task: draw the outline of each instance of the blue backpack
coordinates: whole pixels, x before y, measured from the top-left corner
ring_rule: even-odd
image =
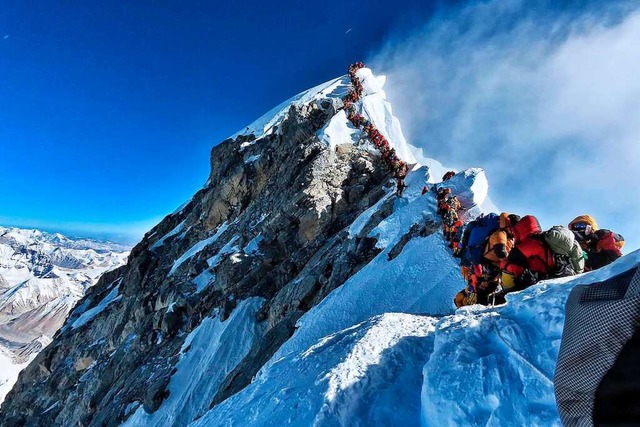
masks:
[[[463,258],[472,264],[480,264],[483,258],[485,243],[490,234],[499,229],[500,225],[499,215],[495,213],[489,213],[488,215],[478,217],[467,225],[467,229],[465,233],[467,236],[466,242],[463,241],[464,246],[463,251]]]

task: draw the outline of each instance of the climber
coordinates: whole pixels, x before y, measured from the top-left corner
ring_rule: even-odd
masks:
[[[555,269],[553,273],[553,277],[563,277],[583,273],[585,265],[585,260],[583,255],[583,251],[573,232],[564,226],[553,226],[550,230],[544,232],[542,236],[545,242],[554,254]]]
[[[461,224],[458,213],[462,208],[460,203],[455,195],[448,194],[444,199],[442,216],[444,233],[445,239],[451,243],[450,247],[453,247],[453,239],[457,232],[458,228]]]
[[[456,295],[454,302],[457,308],[464,306],[477,304],[478,300],[477,289],[478,283],[482,277],[482,266],[478,265],[473,265],[471,266],[462,266],[461,272],[463,277],[467,283],[467,286]]]
[[[461,268],[462,274],[469,286],[464,291],[466,297],[463,301],[463,305],[476,304],[488,305],[493,304],[501,304],[505,303],[504,294],[499,287],[501,275],[500,265],[504,262],[513,245],[514,238],[511,229],[521,218],[517,215],[504,212],[498,217],[495,213],[480,217],[468,224],[469,232],[465,240],[468,249]]]
[[[501,263],[506,259],[514,244],[514,238],[512,228],[520,220],[520,216],[503,212],[499,218],[499,222],[500,228],[491,233],[487,240],[483,256],[485,262],[493,265],[500,268]]]
[[[464,289],[456,294],[454,298],[454,303],[457,308],[464,306],[473,305],[477,303],[477,297],[475,293],[467,290],[469,289]]]
[[[429,192],[429,188],[428,185],[424,185],[422,191],[421,190],[421,195],[424,195]]]
[[[495,213],[490,213],[486,215],[481,215],[472,221],[468,223],[461,238],[460,245],[462,252],[462,265],[473,265],[482,263],[485,250],[486,239],[496,230],[500,228],[500,221],[499,216]]]
[[[455,176],[455,172],[453,171],[447,171],[442,178],[442,181],[446,181],[450,179],[454,176]]]
[[[501,271],[499,267],[484,259],[484,255],[487,251],[487,243],[495,231],[500,229],[500,216],[494,213],[490,213],[486,215],[481,215],[469,223],[468,223],[463,233],[460,226],[453,238],[454,256],[461,256],[461,273],[468,285],[462,292],[463,298],[459,296],[455,304],[469,305],[474,304],[481,304],[486,305],[505,302],[501,295],[494,297],[499,285]],[[508,220],[508,214],[504,213],[503,223]],[[503,229],[508,226],[505,222]]]
[[[553,253],[542,237],[541,230],[538,220],[534,216],[528,215],[523,217],[513,226],[514,246],[506,259],[502,263],[502,286],[505,292],[525,289],[541,280],[549,278],[555,271],[555,265]]]
[[[476,267],[475,278],[471,277],[477,284],[475,288],[477,295],[477,302],[484,305],[504,303],[504,299],[500,288],[501,272],[500,266],[506,259],[514,243],[512,228],[521,218],[517,215],[504,212],[499,217],[499,228],[489,234],[485,241],[482,259],[480,260],[481,270]]]
[[[441,217],[444,213],[446,208],[445,207],[446,196],[452,192],[449,188],[441,187],[437,189],[436,197],[437,203],[437,215]]]
[[[609,264],[622,256],[621,250],[624,245],[624,239],[621,235],[606,229],[599,229],[597,223],[594,218],[588,215],[580,215],[569,223],[569,229],[573,232],[581,247],[586,253],[586,260],[585,271],[594,270]]]
[[[407,187],[407,186],[404,181],[404,178],[403,178],[399,176],[397,179],[397,183],[396,194],[398,198],[401,198],[403,194],[403,192]]]
[[[480,264],[476,264],[469,267],[463,267],[462,271],[463,277],[467,282],[467,287],[458,293],[454,301],[456,307],[477,304],[485,305],[485,306],[505,303],[504,293],[496,291],[498,287],[500,278],[500,270],[494,267]]]
[[[453,238],[452,248],[454,257],[459,258],[462,256],[462,245],[461,241],[463,236],[464,230],[464,224],[460,219],[456,224],[456,232]]]
[[[462,235],[461,230],[464,224],[461,219],[457,215],[457,221],[451,226],[449,231],[450,235],[448,240],[449,242],[449,246],[453,251],[453,256],[458,258],[459,250],[459,246],[461,235]]]

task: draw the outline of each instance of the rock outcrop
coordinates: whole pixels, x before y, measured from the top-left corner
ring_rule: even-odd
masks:
[[[0,409],[0,424],[8,426],[118,425],[141,406],[148,413],[154,413],[169,395],[168,385],[185,350],[185,339],[206,319],[216,314],[224,322],[240,301],[258,297],[264,301],[255,315],[261,333],[238,365],[230,367],[219,388],[208,397],[211,407],[245,387],[270,357],[293,334],[297,319],[361,268],[380,252],[372,238],[351,237],[346,229],[363,212],[392,190],[389,172],[376,153],[356,147],[351,140],[332,148],[321,141],[317,133],[340,109],[339,100],[320,97],[302,105],[293,104],[275,130],[256,139],[254,134],[240,135],[212,148],[210,180],[182,209],[170,215],[152,229],[132,251],[127,265],[104,275],[75,308],[62,329],[24,372]],[[379,222],[385,215],[378,213],[370,220]]]

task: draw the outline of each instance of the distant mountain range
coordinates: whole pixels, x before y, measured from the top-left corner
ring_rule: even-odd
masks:
[[[0,226],[0,403],[13,384],[20,370],[26,366],[40,350],[50,343],[54,334],[63,324],[69,312],[76,303],[104,272],[119,267],[126,262],[129,248],[125,245],[83,238],[70,238],[58,233],[49,233],[36,230]]]

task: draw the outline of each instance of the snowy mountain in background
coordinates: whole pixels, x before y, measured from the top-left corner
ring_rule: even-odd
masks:
[[[0,409],[0,423],[4,426],[122,425],[127,426],[415,425],[560,425],[553,394],[553,375],[564,318],[564,303],[572,286],[601,280],[640,265],[640,251],[598,271],[573,278],[544,282],[519,293],[510,294],[506,305],[494,308],[474,307],[455,310],[453,296],[466,285],[443,237],[433,192],[422,194],[423,185],[437,182],[447,169],[408,144],[383,90],[384,80],[365,68],[356,72],[364,91],[354,107],[387,138],[399,157],[413,166],[402,198],[397,197],[391,172],[363,131],[349,122],[342,101],[352,85],[348,76],[335,79],[290,99],[211,150],[211,173],[206,185],[193,198],[146,234],[130,255],[127,265],[104,275],[75,307],[53,341],[26,368]],[[450,187],[465,207],[464,220],[495,209],[489,198],[489,185],[482,169],[470,167],[440,185]]]
[[[0,227],[0,367],[0,403],[16,381],[18,374],[51,340],[56,331],[62,326],[69,312],[90,286],[94,285],[103,272],[119,267],[125,263],[128,251],[121,245],[87,239],[71,239],[57,233],[53,234],[32,230]]]

